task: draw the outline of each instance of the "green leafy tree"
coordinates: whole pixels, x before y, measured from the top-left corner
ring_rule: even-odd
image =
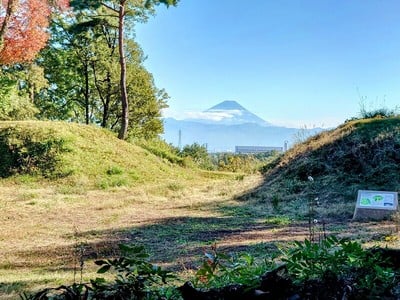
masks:
[[[24,73],[25,69],[21,66],[15,65],[16,66],[4,68],[0,71],[0,120],[19,120],[34,119],[38,111],[29,96],[26,89],[28,76],[33,74],[31,73]]]
[[[207,149],[205,145],[201,145],[197,143],[194,143],[190,145],[185,145],[179,154],[180,156],[185,158],[185,157],[190,159],[201,168],[206,169],[213,169],[214,167],[212,163],[212,161],[207,151]]]
[[[49,83],[49,88],[40,94],[36,104],[40,109],[42,118],[71,120],[81,122],[88,124],[95,120],[94,109],[97,105],[94,90],[93,75],[91,71],[91,62],[94,55],[93,50],[97,41],[94,37],[89,35],[85,32],[77,32],[71,29],[71,23],[74,24],[80,16],[66,20],[60,15],[53,23],[51,28],[52,36],[48,47],[42,52],[38,62],[45,69],[45,76]]]
[[[87,1],[73,0],[71,2],[71,6],[79,9],[97,9],[101,7],[107,10],[107,19],[114,18],[113,25],[117,30],[118,47],[120,74],[120,78],[119,82],[120,88],[121,110],[120,127],[118,135],[119,139],[125,139],[127,136],[129,125],[129,106],[127,84],[126,44],[125,40],[126,36],[126,29],[127,25],[132,27],[135,22],[140,21],[146,21],[149,13],[154,13],[154,6],[162,3],[168,6],[177,4],[178,0],[97,0]],[[94,15],[93,18],[98,19],[103,19],[104,15]]]
[[[166,101],[169,97],[165,91],[157,89],[154,83],[152,74],[143,67],[144,55],[139,46],[139,45],[131,41],[128,50],[130,54],[128,58],[127,67],[128,72],[127,81],[127,90],[130,101],[129,112],[129,117],[128,138],[141,138],[150,139],[155,137],[159,134],[163,132],[163,124],[161,118],[161,109],[168,107]]]
[[[48,82],[44,75],[44,69],[36,63],[31,63],[24,68],[23,75],[24,73],[23,81],[24,89],[26,90],[30,100],[34,105],[36,96],[43,90],[49,87]]]
[[[49,88],[41,92],[36,103],[42,112],[39,116],[50,119],[61,119],[98,124],[106,128],[119,132],[121,124],[121,105],[118,60],[118,37],[117,29],[112,24],[112,19],[106,17],[93,19],[92,14],[105,15],[108,11],[99,6],[98,11],[77,11],[75,16],[66,21],[62,18],[56,19],[52,27],[53,34],[50,45],[44,50],[38,62],[45,68],[45,75],[49,83]],[[128,133],[128,138],[152,138],[163,131],[160,110],[165,107],[168,96],[163,90],[159,90],[155,87],[152,75],[143,66],[145,56],[139,45],[131,37],[126,43],[127,91],[130,100],[129,113],[130,122]]]

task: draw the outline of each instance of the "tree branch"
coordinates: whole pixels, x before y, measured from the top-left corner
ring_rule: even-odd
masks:
[[[119,10],[103,2],[102,1],[102,5],[107,8],[117,13],[119,12]]]
[[[3,48],[4,44],[4,36],[6,32],[6,28],[7,28],[15,8],[15,4],[14,0],[9,0],[7,4],[7,6],[3,22],[1,25],[0,30],[0,52]]]

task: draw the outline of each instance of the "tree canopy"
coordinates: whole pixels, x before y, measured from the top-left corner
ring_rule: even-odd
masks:
[[[164,4],[168,6],[177,4],[179,0],[93,0],[84,2],[77,0],[72,0],[71,5],[77,9],[96,10],[103,9],[106,14],[92,14],[91,18],[97,22],[101,22],[113,25],[116,30],[116,34],[118,45],[118,53],[120,96],[121,109],[120,126],[118,136],[120,139],[124,139],[128,136],[129,120],[129,103],[127,87],[127,74],[126,49],[126,35],[125,31],[127,24],[133,26],[134,22],[147,20],[148,15],[154,12],[153,8],[155,5]]]
[[[47,29],[49,25],[49,18],[52,8],[57,9],[66,9],[69,4],[69,0],[46,1],[48,0],[3,0],[0,4],[0,64],[7,65],[22,62],[32,61],[40,50],[45,46],[49,36]]]
[[[114,131],[123,139],[145,138],[149,139],[163,132],[161,109],[167,107],[168,94],[155,86],[152,74],[144,66],[145,55],[134,37],[134,26],[137,21],[146,21],[149,15],[154,14],[154,6],[163,3],[167,5],[175,5],[177,1],[114,0],[106,1],[93,0],[89,1],[65,0],[54,1],[46,0],[9,0],[2,3],[3,12],[1,21],[3,41],[0,48],[0,79],[3,84],[0,94],[0,119],[20,119],[33,118],[82,122],[88,124],[96,124]],[[23,17],[27,26],[21,29],[26,30],[19,37],[13,33],[14,19],[21,22]],[[21,43],[27,40],[27,47],[21,47]],[[69,3],[71,9],[65,11]],[[37,41],[31,38],[36,35]],[[20,12],[19,7],[25,8]]]

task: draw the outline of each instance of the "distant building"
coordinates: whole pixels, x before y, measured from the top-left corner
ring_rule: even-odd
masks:
[[[283,152],[283,147],[274,147],[256,146],[235,146],[235,153],[238,154],[252,154],[270,152],[275,151],[279,152]]]

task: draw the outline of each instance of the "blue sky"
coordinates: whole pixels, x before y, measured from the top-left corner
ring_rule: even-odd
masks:
[[[159,7],[156,15],[145,24],[136,25],[136,36],[148,58],[145,64],[154,77],[157,87],[166,89],[171,98],[165,115],[183,118],[190,113],[203,111],[224,100],[234,100],[267,121],[278,125],[295,126],[335,126],[359,113],[361,97],[370,109],[382,107],[395,108],[400,102],[400,0],[256,0],[252,1],[228,0],[181,0],[178,6],[169,8]]]

